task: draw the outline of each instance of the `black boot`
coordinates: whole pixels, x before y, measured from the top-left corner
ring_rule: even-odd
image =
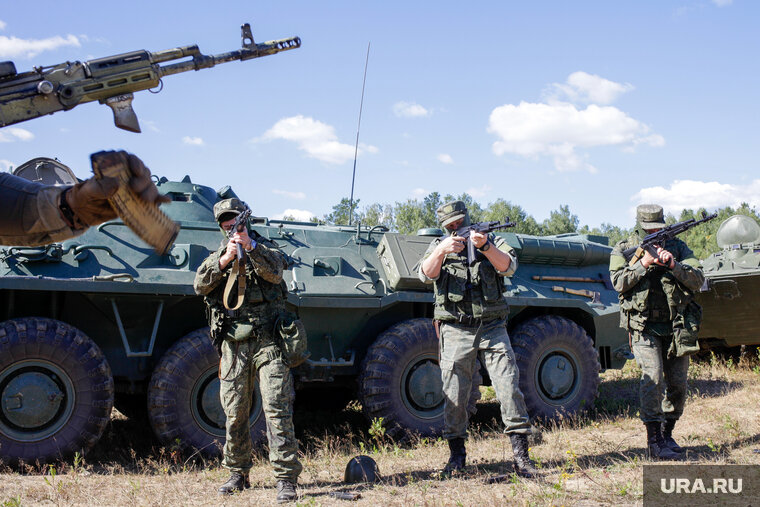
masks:
[[[538,473],[534,462],[530,459],[528,451],[528,439],[526,434],[510,433],[510,438],[513,450],[514,458],[514,466],[516,474],[519,476],[527,478],[534,478]]]
[[[677,419],[666,419],[661,428],[664,442],[667,447],[671,450],[675,452],[680,454],[684,452],[684,449],[676,443],[672,436],[672,432],[676,423]]]
[[[666,444],[663,438],[661,428],[661,422],[647,422],[645,423],[647,434],[648,452],[650,459],[657,460],[678,460],[681,456],[669,448]]]
[[[297,501],[296,485],[295,483],[287,480],[279,480],[277,483],[277,498],[276,496],[277,503],[285,503]]]
[[[232,494],[236,492],[242,492],[246,488],[250,488],[250,484],[248,476],[249,475],[238,472],[232,472],[230,477],[226,483],[219,487],[218,492],[220,494]]]
[[[465,467],[466,459],[466,451],[464,438],[456,438],[448,440],[450,452],[450,456],[448,461],[442,471],[442,475],[450,475],[456,472],[462,471]]]

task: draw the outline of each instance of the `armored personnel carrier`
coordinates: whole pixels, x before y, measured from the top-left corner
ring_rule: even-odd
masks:
[[[743,215],[735,215],[722,222],[715,237],[721,250],[702,261],[706,282],[697,295],[697,300],[703,309],[703,319],[699,335],[701,346],[735,347],[742,345],[754,345],[760,343],[760,321],[757,317],[757,303],[760,299],[760,226],[753,218]]]
[[[215,190],[185,178],[181,181],[158,180],[158,189],[172,200],[161,208],[182,227],[169,253],[160,256],[140,241],[120,219],[109,221],[74,239],[37,248],[0,247],[0,458],[5,461],[52,459],[91,448],[103,432],[114,404],[128,413],[136,402],[147,410],[153,430],[163,443],[177,442],[208,454],[217,454],[224,439],[224,416],[218,398],[218,357],[210,342],[203,300],[194,294],[192,284],[197,266],[224,239],[211,213],[215,202],[235,195],[231,187]],[[438,362],[438,344],[431,321],[433,293],[417,279],[414,268],[436,230],[425,230],[415,237],[386,232],[382,227],[331,226],[256,218],[250,223],[255,231],[273,241],[288,257],[288,301],[308,329],[310,359],[294,370],[298,396],[306,397],[314,386],[358,398],[368,419],[381,418],[389,433],[398,436],[408,431],[435,435],[442,427],[443,400]],[[610,248],[603,243],[607,238],[572,235],[537,237],[500,232],[517,251],[521,267],[503,288],[511,306],[509,328],[521,373],[521,386],[532,416],[552,417],[559,413],[573,413],[591,406],[597,393],[599,370],[621,367],[629,355],[625,333],[618,326],[617,297],[606,276]],[[72,172],[51,159],[38,159],[16,171],[31,178],[59,178]],[[253,403],[250,419],[252,433],[257,441],[264,439],[265,418],[258,397]]]

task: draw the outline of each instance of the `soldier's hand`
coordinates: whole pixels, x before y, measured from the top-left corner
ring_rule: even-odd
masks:
[[[442,254],[459,253],[465,248],[465,238],[460,236],[452,235],[454,236],[449,236],[442,240],[437,247]]]
[[[675,263],[674,257],[673,257],[672,253],[659,246],[657,250],[658,258],[655,262],[660,265],[665,266],[671,269],[674,267]]]
[[[487,234],[482,233],[474,231],[470,233],[470,239],[473,243],[476,248],[482,248],[488,240]]]
[[[82,182],[78,183],[64,192],[63,197],[73,213],[73,223],[68,224],[75,229],[81,229],[98,224],[116,218],[117,214],[107,200],[119,189],[119,182],[117,178],[108,178],[98,179],[92,177]],[[67,222],[71,220],[66,216]]]
[[[225,269],[237,256],[237,246],[238,242],[234,237],[228,241],[225,251],[220,258],[219,263],[221,269]]]
[[[238,243],[246,250],[251,250],[253,247],[252,240],[249,236],[247,231],[245,227],[242,227],[242,230],[238,231],[233,234],[233,239]]]
[[[653,256],[651,254],[648,250],[645,250],[643,256],[640,261],[643,267],[647,268],[651,266],[653,264],[657,263],[657,259]]]

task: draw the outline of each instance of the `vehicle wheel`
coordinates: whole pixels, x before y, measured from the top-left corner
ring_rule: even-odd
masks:
[[[359,395],[365,415],[370,421],[382,417],[388,436],[400,437],[409,432],[427,436],[440,434],[443,429],[443,416],[444,400],[438,356],[438,341],[431,319],[417,318],[395,324],[380,334],[369,349],[362,365],[359,383]],[[468,410],[472,414],[476,411],[475,404],[480,397],[479,385],[483,382],[478,366],[476,367]]]
[[[197,450],[207,457],[219,456],[225,440],[225,425],[226,419],[219,397],[220,382],[218,378],[219,357],[211,342],[208,327],[191,332],[173,345],[163,356],[154,370],[148,390],[148,413],[151,425],[158,439],[165,444],[178,444],[183,448]],[[250,418],[251,434],[255,446],[266,439],[266,424],[258,387],[253,398]]]
[[[114,399],[114,385],[110,367],[98,346],[81,331],[65,323],[47,318],[19,318],[0,323],[0,459],[14,463],[19,461],[32,462],[66,458],[77,452],[84,454],[98,441],[109,421]]]
[[[512,333],[511,340],[520,374],[520,387],[524,396],[529,414],[533,418],[551,419],[561,415],[569,415],[591,408],[598,393],[600,364],[592,339],[581,326],[566,318],[557,316],[542,316],[521,323]]]

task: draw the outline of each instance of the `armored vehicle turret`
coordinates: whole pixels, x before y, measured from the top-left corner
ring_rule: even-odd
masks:
[[[702,261],[706,282],[696,297],[703,310],[703,322],[698,336],[702,346],[716,346],[731,347],[760,343],[760,321],[757,317],[757,303],[760,299],[760,226],[753,218],[743,215],[734,215],[723,222],[717,231],[716,238],[718,245],[722,250]]]
[[[211,212],[216,201],[236,195],[230,187],[216,190],[185,178],[181,181],[158,180],[158,189],[172,200],[161,209],[182,227],[169,253],[160,256],[139,240],[119,218],[99,225],[77,238],[37,248],[3,247],[0,251],[0,457],[3,461],[50,459],[91,448],[108,422],[113,404],[129,414],[135,401],[147,410],[152,428],[162,442],[179,443],[207,454],[217,454],[224,439],[224,416],[219,402],[218,357],[211,343],[202,299],[193,292],[194,271],[223,238]],[[431,436],[442,428],[443,401],[438,360],[438,342],[431,322],[433,293],[416,278],[415,267],[436,230],[421,231],[427,235],[405,236],[385,231],[382,227],[334,226],[256,218],[250,224],[255,231],[274,242],[288,257],[288,303],[307,327],[311,358],[294,370],[298,397],[308,397],[311,388],[332,389],[331,404],[346,394],[358,398],[368,419],[381,418],[390,435],[400,436],[409,431]],[[500,233],[517,251],[521,267],[503,288],[511,306],[509,330],[521,372],[521,386],[532,416],[550,417],[591,407],[596,395],[600,370],[621,367],[629,355],[625,333],[618,326],[617,297],[606,274],[609,254],[606,238],[575,235],[540,237]],[[251,431],[258,442],[264,437],[265,423],[259,399],[255,399],[250,414]]]

